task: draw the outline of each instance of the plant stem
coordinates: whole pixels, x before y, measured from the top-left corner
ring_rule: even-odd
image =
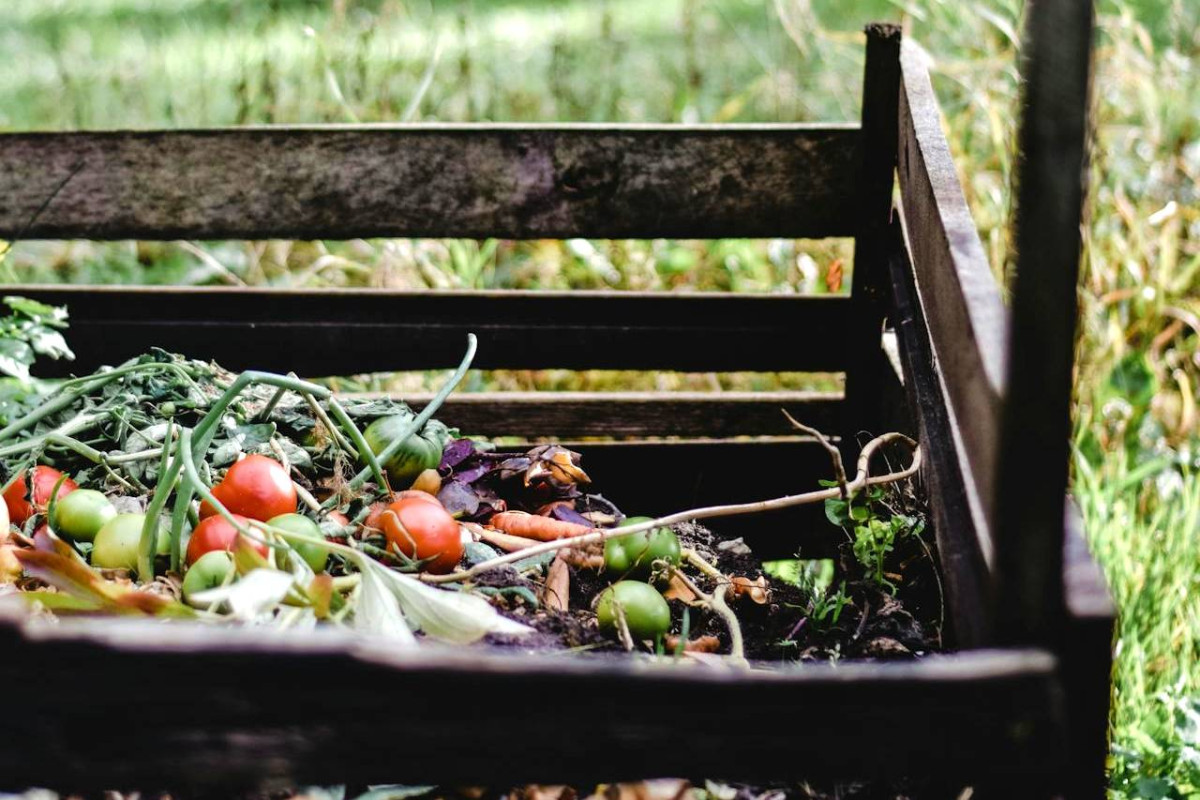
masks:
[[[358,449],[359,456],[367,462],[369,471],[375,478],[378,486],[384,490],[390,490],[390,486],[378,458],[357,427],[340,403],[331,395],[327,400],[330,410]]]
[[[317,418],[328,430],[336,445],[356,459],[360,456],[352,445],[346,441],[342,434],[315,398],[306,392],[303,396]]]

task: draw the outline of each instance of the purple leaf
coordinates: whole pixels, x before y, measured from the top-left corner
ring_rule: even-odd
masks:
[[[592,527],[593,523],[569,505],[562,503],[554,505],[551,511],[551,517],[558,520],[583,525],[588,527]]]
[[[479,510],[480,500],[475,491],[468,485],[457,480],[444,483],[437,495],[438,499],[449,513],[453,516],[465,515],[470,516],[475,514]]]
[[[438,469],[442,471],[452,469],[460,464],[475,453],[475,441],[463,438],[451,441],[443,450],[442,459]]]

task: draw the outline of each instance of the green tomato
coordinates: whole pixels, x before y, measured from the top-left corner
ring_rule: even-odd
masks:
[[[55,531],[75,541],[93,541],[99,531],[106,523],[117,515],[116,507],[99,491],[87,489],[79,489],[60,498],[56,503],[52,526]]]
[[[631,634],[635,640],[655,639],[669,630],[671,622],[670,610],[666,601],[656,589],[647,583],[626,580],[617,582],[606,589],[599,595],[596,611],[600,629],[612,632],[618,631],[617,606],[621,609]]]
[[[195,594],[224,585],[235,565],[233,556],[227,551],[220,550],[207,552],[188,568],[182,583],[182,593],[185,601],[194,606],[206,608],[206,604],[199,603],[192,598]]]
[[[666,527],[660,527],[644,532],[605,540],[604,553],[605,570],[618,575],[645,579],[651,577],[654,561],[663,560],[673,565],[679,565],[681,557],[681,550],[678,538],[672,530]],[[651,521],[650,517],[630,517],[623,521],[619,527]]]
[[[137,568],[137,562],[139,545],[146,517],[140,513],[123,513],[117,515],[104,524],[96,534],[91,555],[92,566],[101,568],[114,569],[123,568],[132,570]],[[159,555],[168,555],[170,550],[170,537],[160,528],[155,552]]]
[[[430,420],[421,431],[408,437],[400,448],[384,465],[394,489],[407,489],[419,474],[426,469],[434,469],[440,464],[444,447],[451,437],[447,428],[437,420]],[[374,453],[381,454],[408,426],[415,417],[405,414],[396,414],[375,420],[364,431],[364,438]]]
[[[324,540],[324,535],[317,523],[309,518],[297,513],[290,513],[277,516],[268,520],[267,524],[302,536]],[[325,570],[328,558],[328,552],[318,545],[296,540],[287,541],[294,550],[310,567],[314,572],[319,573]]]

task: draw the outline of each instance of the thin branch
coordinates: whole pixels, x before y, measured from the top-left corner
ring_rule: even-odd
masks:
[[[814,491],[762,501],[705,507],[679,512],[656,519],[620,528],[598,529],[593,533],[556,540],[484,561],[466,570],[442,575],[422,575],[422,580],[431,583],[456,582],[470,579],[490,570],[534,556],[568,547],[579,547],[694,520],[755,513],[820,502],[840,497],[841,487]],[[906,479],[917,473],[921,464],[921,450],[914,440],[900,433],[887,433],[873,439],[862,450],[858,460],[856,477],[846,487],[849,492],[856,492],[868,486],[895,482]],[[882,447],[893,442],[903,442],[913,450],[912,462],[906,469],[877,476],[869,475],[870,458]]]
[[[849,500],[849,491],[847,485],[847,479],[841,454],[838,448],[831,444],[823,433],[798,421],[785,409],[781,409],[782,413],[792,426],[801,431],[815,437],[820,444],[830,455],[836,478],[843,500]]]
[[[731,650],[729,657],[744,664],[744,640],[739,621],[725,600],[730,587],[728,579],[713,566],[693,551],[689,551],[688,560],[695,565],[700,566],[701,570],[711,577],[715,574],[718,585],[716,591],[711,595],[703,591],[684,573],[673,565],[668,565],[671,575],[680,579],[688,589],[694,593],[700,602],[722,618],[730,634]]]

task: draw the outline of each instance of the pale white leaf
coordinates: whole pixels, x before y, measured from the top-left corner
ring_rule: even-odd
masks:
[[[447,642],[464,644],[476,641],[489,633],[513,635],[522,635],[532,632],[531,628],[503,616],[484,598],[464,592],[436,588],[408,575],[393,571],[381,566],[370,571],[380,575],[394,594],[405,617],[413,628],[422,631],[428,636]]]
[[[401,611],[397,598],[381,576],[380,572],[387,572],[386,568],[376,569],[365,564],[361,574],[361,581],[355,598],[354,625],[356,629],[362,632],[395,640],[405,645],[415,645],[415,638]]]
[[[197,602],[205,604],[223,604],[228,607],[232,615],[238,619],[251,620],[258,616],[275,608],[287,595],[293,584],[293,576],[278,570],[260,568],[251,571],[239,580],[229,585],[198,593],[193,597]]]

